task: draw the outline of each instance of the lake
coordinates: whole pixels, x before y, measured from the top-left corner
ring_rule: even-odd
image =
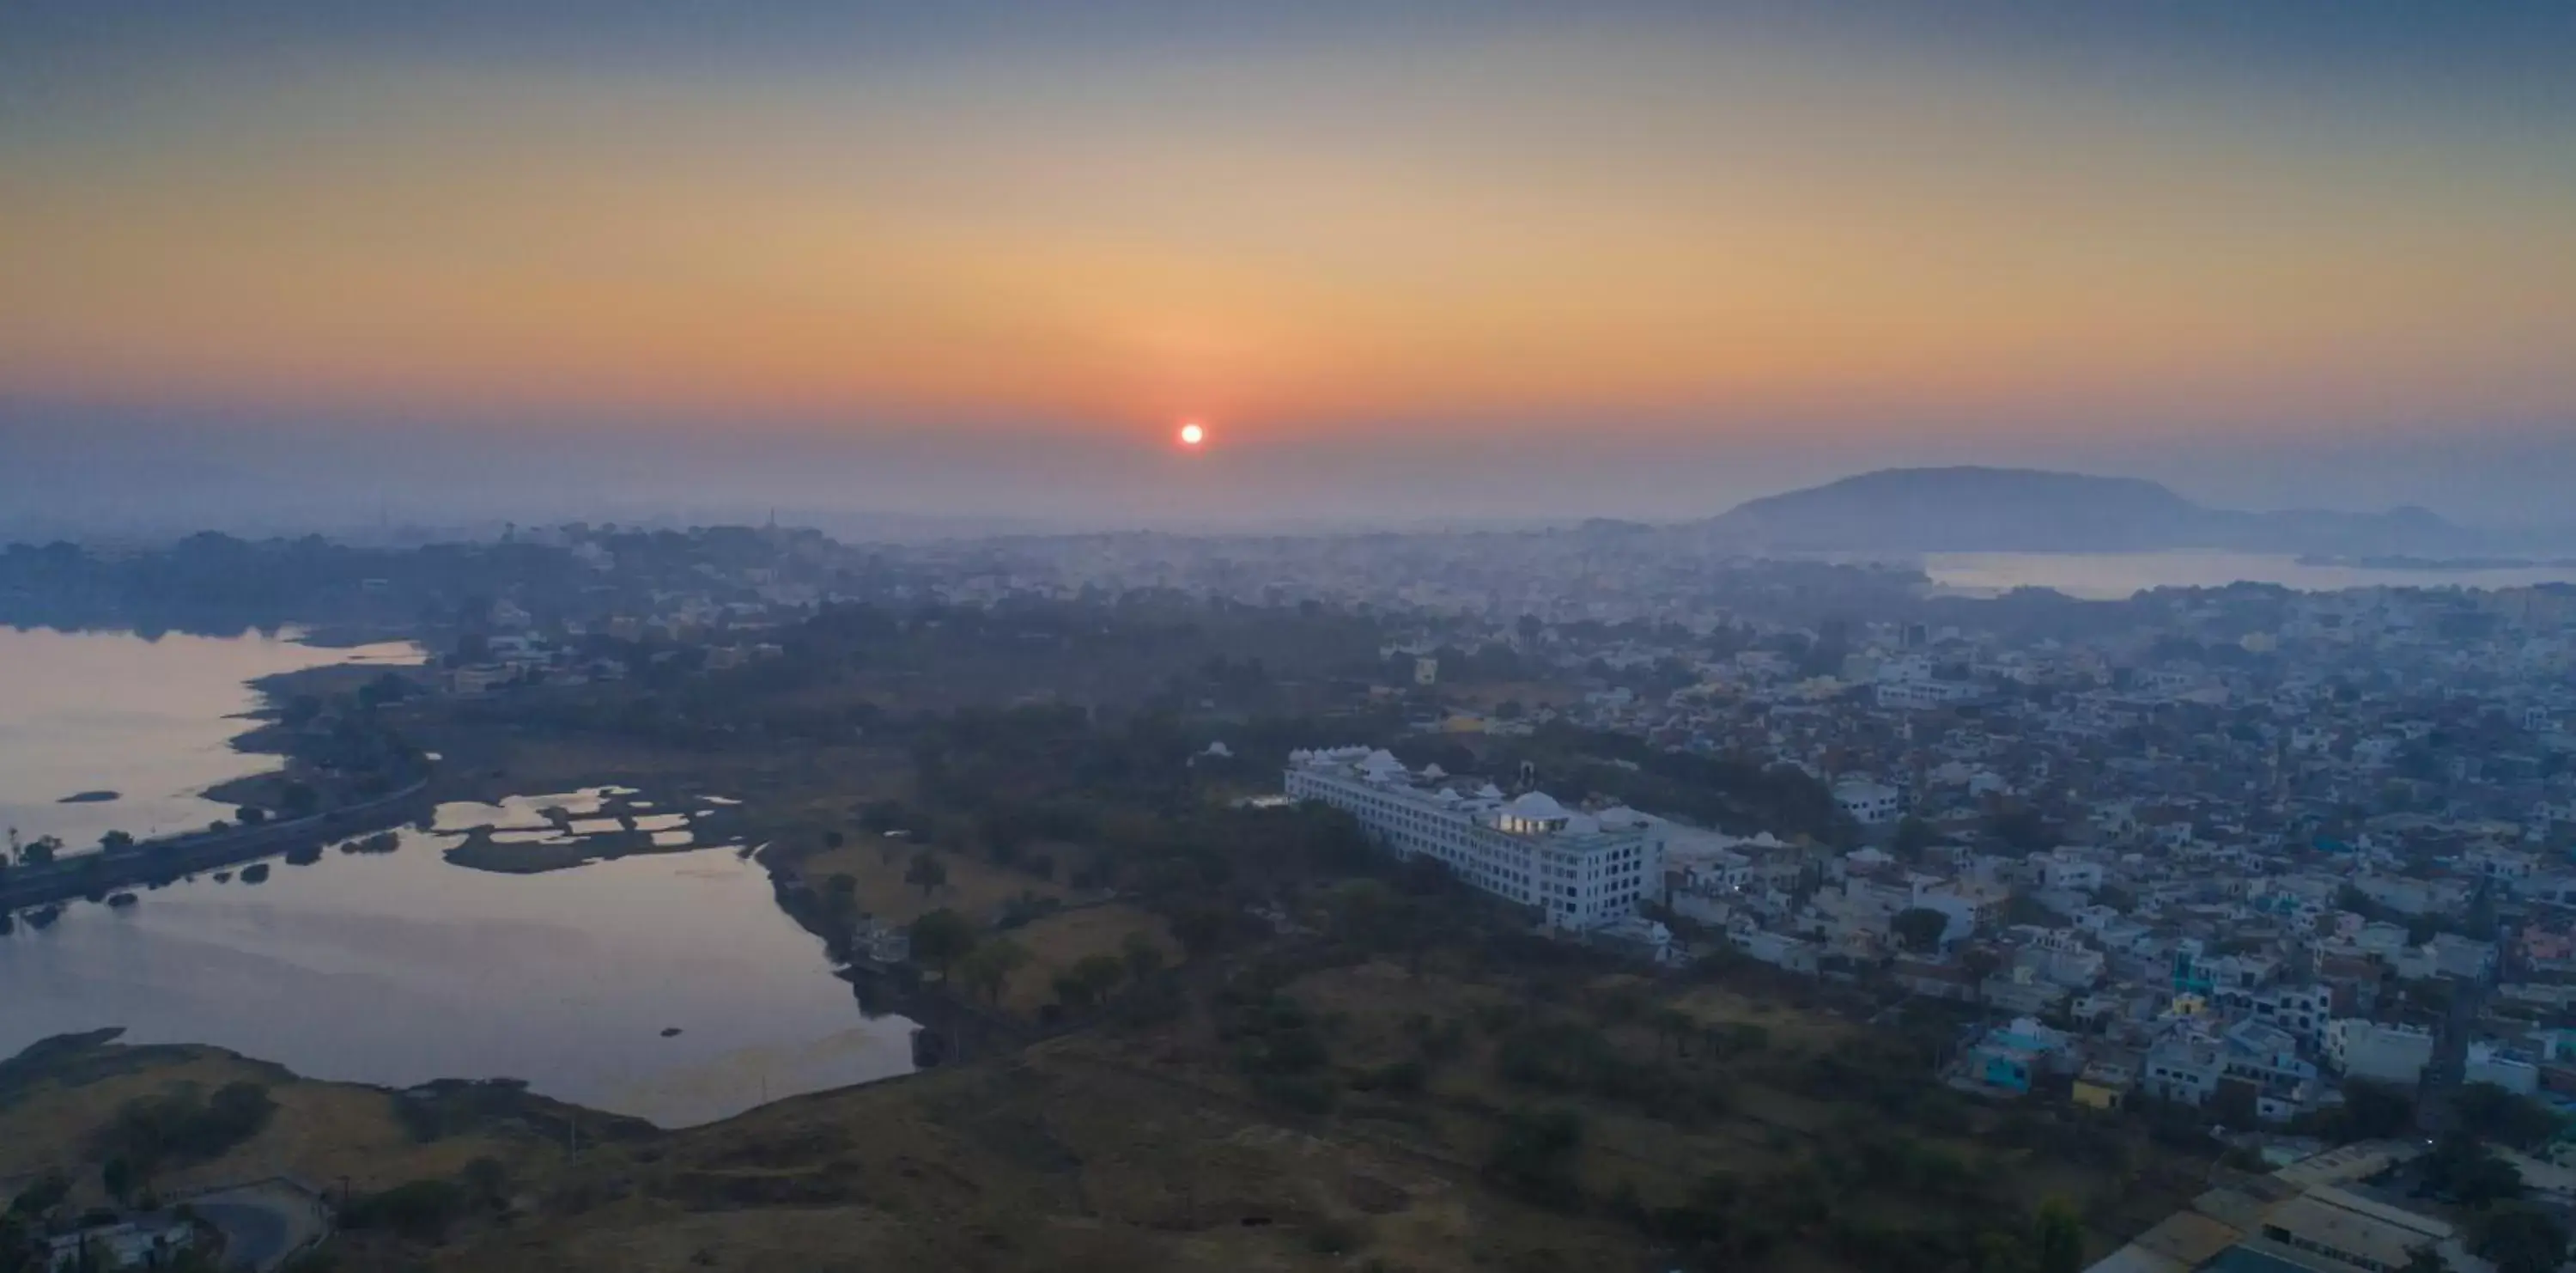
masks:
[[[169,634],[150,640],[125,632],[64,632],[0,628],[0,827],[16,827],[25,838],[55,834],[75,850],[91,846],[112,828],[142,837],[204,827],[213,820],[233,818],[233,808],[200,798],[205,787],[278,768],[277,758],[235,751],[229,741],[250,726],[233,718],[258,706],[258,696],[245,682],[261,677],[342,662],[418,665],[422,652],[409,642],[332,650],[259,635],[225,638]],[[121,793],[114,802],[62,804],[63,797],[100,789]]]
[[[2074,597],[2117,600],[2157,587],[2221,587],[2240,582],[2276,584],[2309,592],[2371,587],[2470,588],[2510,588],[2545,583],[2576,583],[2576,567],[2543,567],[2463,570],[2384,569],[2304,564],[2296,556],[2209,551],[2166,551],[2134,553],[1926,553],[1921,564],[1938,590],[1955,595],[1991,596],[2020,587],[2050,588]]]
[[[713,1120],[776,1098],[910,1071],[910,1021],[864,1015],[821,944],[777,908],[765,872],[730,845],[604,861],[542,875],[500,875],[448,864],[440,853],[465,838],[457,831],[404,830],[391,854],[329,854],[305,867],[272,860],[265,883],[218,882],[209,874],[139,894],[129,909],[77,902],[42,931],[24,922],[0,942],[0,1057],[54,1034],[120,1025],[132,1042],[213,1043],[320,1078],[405,1086],[440,1077],[525,1079],[542,1094],[678,1127]],[[230,778],[261,758],[206,754],[208,731],[226,737],[243,723],[220,718],[252,705],[239,679],[335,659],[341,653],[244,638],[242,649],[198,639],[56,634],[40,644],[48,669],[114,669],[91,735],[116,737],[119,752],[94,751],[83,767],[60,766],[35,753],[54,724],[83,715],[49,686],[18,694],[27,667],[0,651],[0,771],[15,791],[115,787],[183,801],[189,780]],[[436,826],[511,825],[510,814],[576,800],[539,796],[498,806],[442,806]]]

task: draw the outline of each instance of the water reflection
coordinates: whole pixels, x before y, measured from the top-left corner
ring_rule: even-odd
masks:
[[[2133,553],[1938,553],[1924,556],[1923,568],[1938,590],[1956,595],[1994,596],[2018,587],[2048,588],[2084,599],[2117,600],[2157,587],[2223,587],[2240,582],[2275,584],[2309,592],[2374,587],[2508,589],[2546,583],[2576,582],[2576,570],[2559,565],[2485,569],[2381,569],[2305,562],[2294,556],[2212,551],[2170,551]]]
[[[908,1071],[910,1023],[894,1017],[865,1020],[817,941],[777,910],[763,869],[726,848],[617,859],[537,876],[499,875],[446,864],[439,856],[459,835],[405,830],[393,854],[327,855],[314,866],[279,867],[265,884],[217,883],[209,876],[148,893],[131,909],[76,905],[44,932],[23,926],[0,947],[0,1056],[52,1034],[118,1024],[137,1042],[206,1042],[277,1061],[307,1075],[403,1086],[439,1077],[522,1077],[543,1093],[676,1126],[712,1120],[779,1097]]]
[[[247,680],[341,662],[417,664],[421,651],[409,643],[326,650],[264,635],[219,638],[168,634],[153,640],[122,633],[0,629],[0,826],[16,827],[25,838],[54,834],[75,848],[89,846],[111,828],[142,836],[200,829],[234,811],[195,794],[212,785],[276,769],[276,758],[234,751],[229,741],[251,726],[237,717],[258,705]],[[62,798],[89,791],[118,791],[114,801],[64,805]]]

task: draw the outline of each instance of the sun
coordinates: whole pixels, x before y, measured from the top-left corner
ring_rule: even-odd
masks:
[[[1178,432],[1178,440],[1183,446],[1195,448],[1203,444],[1206,438],[1206,430],[1197,420],[1183,423]]]

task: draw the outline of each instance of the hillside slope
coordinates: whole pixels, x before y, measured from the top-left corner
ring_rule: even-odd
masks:
[[[1882,470],[1744,503],[1704,525],[1719,540],[1772,551],[1885,552],[2147,551],[2190,548],[2293,553],[2371,553],[2457,550],[2473,546],[2474,536],[2420,508],[2373,513],[2318,511],[2250,512],[2210,509],[2147,480],[2012,468],[1957,467]]]

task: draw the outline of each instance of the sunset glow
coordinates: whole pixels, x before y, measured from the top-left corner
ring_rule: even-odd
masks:
[[[1198,423],[1194,421],[1182,425],[1178,432],[1178,440],[1183,446],[1194,448],[1200,446],[1205,441],[1205,429]]]
[[[352,432],[471,423],[533,432],[624,429],[917,441],[961,457],[1027,454],[1017,437],[1123,446],[1133,424],[1187,401],[1270,448],[1510,440],[1657,468],[1648,449],[1700,445],[1903,448],[1928,438],[1993,447],[2275,443],[2441,428],[2498,435],[2576,428],[2576,89],[2500,16],[2447,32],[2382,5],[2148,30],[2079,5],[1969,43],[1893,4],[1809,19],[1804,5],[1608,6],[1580,23],[1429,4],[1398,22],[1289,11],[1255,20],[1142,1],[1090,24],[1041,5],[950,25],[938,7],[685,6],[622,36],[481,3],[359,16],[290,0],[253,21],[184,23],[149,40],[84,6],[39,6],[0,48],[0,400],[172,417],[312,418]]]

